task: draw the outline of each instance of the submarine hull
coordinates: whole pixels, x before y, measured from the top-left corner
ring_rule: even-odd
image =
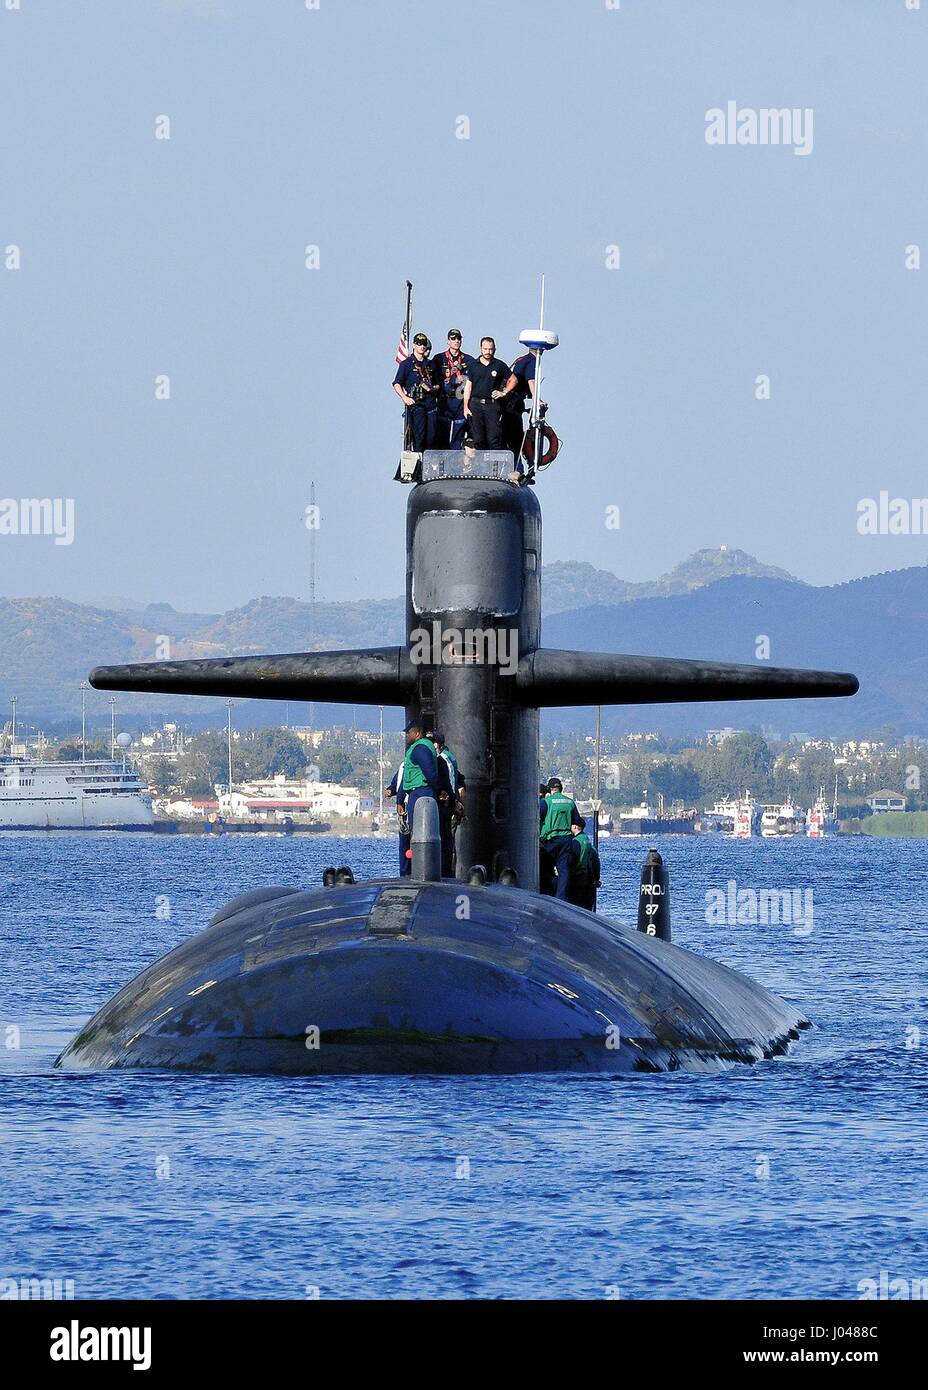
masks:
[[[205,1072],[349,1074],[714,1071],[736,1063],[751,1063],[784,1051],[807,1022],[800,1011],[739,973],[712,961],[548,897],[510,887],[381,880],[314,890],[267,889],[235,899],[215,915],[208,927],[142,972],[101,1009],[56,1060],[66,1070],[141,1068]]]

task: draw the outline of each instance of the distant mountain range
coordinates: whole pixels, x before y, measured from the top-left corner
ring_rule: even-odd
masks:
[[[735,576],[778,579],[795,583],[801,583],[784,570],[760,562],[742,550],[724,547],[699,550],[668,573],[655,580],[636,583],[621,580],[611,573],[581,562],[556,562],[543,567],[543,594],[545,615],[551,615],[594,605],[615,604],[641,599],[682,594]]]
[[[738,549],[700,550],[669,573],[646,583],[632,583],[583,562],[559,562],[543,567],[544,642],[554,646],[754,663],[762,637],[770,640],[770,663],[856,671],[863,688],[855,699],[692,706],[615,707],[604,711],[604,728],[684,733],[725,725],[851,736],[894,726],[898,732],[928,735],[928,567],[894,571],[835,586],[810,586]],[[174,658],[393,644],[403,641],[403,598],[309,605],[291,598],[263,597],[223,614],[179,613],[169,605],[102,598],[95,606],[54,598],[0,599],[0,699],[16,693],[22,721],[49,729],[72,727],[79,712],[78,683],[95,664],[158,659],[167,638]],[[120,695],[119,708],[124,722],[177,717],[188,723],[215,723],[220,702],[177,697]],[[283,706],[254,702],[239,707],[238,722],[251,725],[283,718]],[[563,710],[545,716],[549,727],[587,727],[590,712]],[[88,716],[97,721],[110,714],[107,693],[89,691]],[[317,705],[315,723],[345,723],[345,708]],[[305,722],[308,712],[293,707],[291,722]]]

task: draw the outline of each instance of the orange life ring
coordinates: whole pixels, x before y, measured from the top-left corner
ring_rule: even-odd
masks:
[[[555,460],[559,450],[560,442],[557,436],[549,425],[544,425],[539,429],[544,441],[541,456],[536,465],[534,457],[535,431],[530,425],[526,432],[522,449],[522,456],[531,467],[543,468]]]

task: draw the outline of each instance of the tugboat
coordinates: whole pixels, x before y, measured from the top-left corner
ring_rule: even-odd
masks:
[[[813,805],[807,812],[805,824],[806,837],[819,839],[826,838],[830,832],[830,827],[833,823],[830,809],[825,798],[824,787],[821,787],[817,798]]]
[[[735,813],[733,824],[732,836],[736,839],[747,839],[753,836],[756,813],[756,803],[748,790],[735,804]]]
[[[541,511],[533,482],[556,450],[541,432],[541,357],[558,339],[542,327],[520,335],[536,359],[536,392],[523,454],[466,447],[402,459],[400,473],[412,483],[407,504],[407,642],[399,647],[100,667],[89,678],[96,688],[182,694],[401,705],[423,730],[442,728],[467,779],[467,814],[456,835],[457,878],[442,878],[436,801],[420,797],[413,814],[411,876],[356,883],[347,867],[321,886],[270,886],[241,895],[217,911],[205,929],[150,966],[101,1009],[57,1059],[65,1069],[128,1067],[233,1072],[390,1073],[699,1071],[761,1060],[783,1051],[807,1023],[804,1012],[739,973],[680,946],[538,892],[539,708],[551,706],[851,695],[858,687],[853,675],[541,648],[540,640]],[[650,870],[640,892],[661,892],[666,884]]]
[[[761,836],[767,838],[785,838],[800,834],[805,828],[805,822],[798,809],[792,800],[788,799],[783,804],[764,805],[761,820]]]

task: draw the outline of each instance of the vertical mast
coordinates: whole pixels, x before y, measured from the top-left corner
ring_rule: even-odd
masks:
[[[533,353],[535,360],[535,388],[532,401],[531,424],[536,430],[540,423],[541,381],[542,375],[542,362],[543,350],[539,347],[534,347]],[[541,279],[541,286],[539,330],[543,332],[544,326],[545,276],[542,272]],[[536,436],[535,445],[535,453],[536,461],[539,456],[539,441]]]
[[[379,797],[379,821],[382,822],[383,816],[383,795],[384,789],[383,785],[384,769],[383,740],[384,735],[383,724],[383,706],[379,706],[379,750],[378,773]]]
[[[310,516],[312,523],[310,530],[310,634],[309,647],[311,651],[316,638],[316,543],[315,539],[317,518],[315,496],[315,484],[313,480],[310,487]],[[309,702],[309,721],[310,729],[314,729],[315,717],[315,702]]]
[[[413,287],[412,282],[407,279],[406,284],[406,301],[402,343],[403,357],[397,352],[397,363],[407,358],[412,352],[412,303]],[[403,450],[408,451],[412,443],[407,412],[404,408],[403,415]]]
[[[601,706],[597,704],[596,709],[595,736],[595,762],[594,785],[594,800],[598,805],[600,797],[601,748]]]
[[[534,359],[535,367],[534,384],[528,430],[533,434],[533,460],[529,470],[530,476],[538,469],[541,458],[541,446],[544,435],[544,410],[542,406],[541,388],[542,382],[542,359],[544,352],[559,345],[558,335],[544,328],[545,294],[545,275],[541,275],[540,322],[537,328],[523,330],[519,337],[520,343],[529,350]]]

